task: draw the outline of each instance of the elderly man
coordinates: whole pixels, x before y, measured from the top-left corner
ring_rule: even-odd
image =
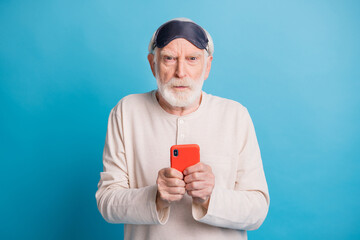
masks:
[[[101,176],[96,197],[99,210],[108,223],[125,223],[125,239],[247,239],[246,230],[257,229],[263,222],[267,214],[269,203],[269,196],[258,145],[253,125],[247,109],[237,102],[208,94],[202,91],[202,86],[210,72],[214,48],[212,39],[206,30],[190,20],[181,18],[172,20],[159,27],[151,39],[148,58],[152,72],[157,81],[158,90],[143,94],[136,94],[125,97],[113,108],[110,114],[103,158],[104,169]],[[200,163],[190,166],[182,172],[170,167],[170,147],[176,144],[198,144],[200,148]]]

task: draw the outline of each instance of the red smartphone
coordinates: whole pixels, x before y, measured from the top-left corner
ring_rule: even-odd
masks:
[[[182,172],[188,167],[196,164],[200,162],[200,147],[196,144],[185,144],[183,145],[175,145],[171,147],[170,152],[171,167],[176,169],[181,172]]]

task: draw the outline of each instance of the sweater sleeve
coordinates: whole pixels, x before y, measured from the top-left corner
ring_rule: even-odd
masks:
[[[157,188],[156,184],[141,188],[130,188],[125,149],[123,139],[123,133],[121,116],[117,112],[116,106],[111,112],[109,117],[105,145],[103,153],[103,172],[100,173],[100,180],[98,184],[98,189],[95,196],[97,201],[98,208],[105,220],[111,223],[142,224],[165,224],[169,215],[169,208],[160,213],[156,209],[156,200]]]
[[[215,186],[211,195],[209,205],[207,210],[193,203],[192,210],[194,219],[200,222],[215,226],[234,229],[245,230],[253,230],[259,228],[267,214],[270,200],[259,148],[253,124],[247,110],[244,118],[245,126],[240,137],[244,138],[240,153],[238,154],[236,174],[236,178],[233,188],[226,188],[222,186]]]

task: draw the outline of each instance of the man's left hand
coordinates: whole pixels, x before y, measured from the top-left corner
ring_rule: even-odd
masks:
[[[192,197],[194,202],[203,206],[204,208],[208,209],[209,200],[215,184],[215,177],[210,166],[201,162],[189,167],[184,170],[184,180],[186,184],[185,188],[188,194]]]

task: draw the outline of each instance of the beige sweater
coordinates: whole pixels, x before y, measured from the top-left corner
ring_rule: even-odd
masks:
[[[195,112],[181,117],[170,114],[163,110],[156,100],[155,91],[149,93],[132,95],[123,98],[112,110],[110,114],[103,156],[103,170],[96,195],[97,204],[102,215],[110,223],[125,223],[125,239],[217,239],[247,239],[246,230],[257,229],[263,222],[267,214],[269,203],[269,196],[258,145],[253,125],[247,109],[237,102],[203,93],[201,105]],[[157,189],[156,182],[158,171],[163,168],[170,166],[170,146],[177,144],[194,144],[200,145],[200,157],[201,161],[211,166],[215,177],[215,184],[207,212],[193,203],[191,197],[187,195],[180,201],[172,204],[171,207],[162,212],[157,212],[155,202]]]

